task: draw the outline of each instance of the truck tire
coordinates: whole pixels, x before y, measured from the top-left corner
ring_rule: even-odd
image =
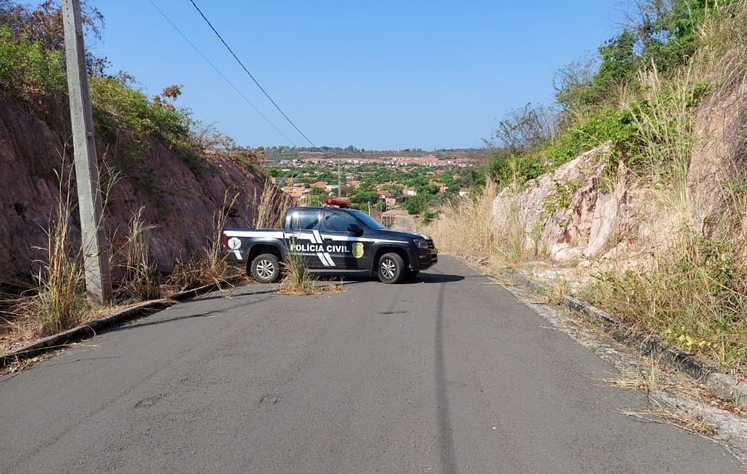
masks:
[[[378,262],[378,278],[384,283],[390,284],[399,283],[406,276],[406,266],[403,259],[399,254],[392,252],[382,255]]]
[[[251,274],[255,279],[261,283],[272,283],[278,280],[280,276],[280,266],[278,257],[276,255],[269,253],[264,253],[256,257],[252,262],[250,268]]]

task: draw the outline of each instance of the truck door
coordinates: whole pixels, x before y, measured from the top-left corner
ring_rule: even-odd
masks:
[[[291,217],[291,227],[293,234],[288,236],[288,240],[287,244],[291,253],[295,255],[303,255],[308,267],[317,269],[330,267],[330,263],[323,254],[323,244],[320,232],[320,210],[308,209],[310,210],[300,210],[294,211]]]
[[[349,229],[350,224],[355,224],[360,227],[360,222],[349,214],[341,211],[325,210],[323,219],[322,234],[325,250],[337,268],[354,270],[367,268],[365,264],[364,251],[364,245]]]

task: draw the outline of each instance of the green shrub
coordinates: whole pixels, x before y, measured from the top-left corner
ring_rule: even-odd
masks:
[[[44,107],[59,100],[59,95],[66,91],[66,76],[60,59],[61,55],[58,51],[45,50],[39,41],[32,42],[22,35],[15,38],[7,24],[0,28],[0,92],[37,112],[45,112]]]
[[[632,110],[608,109],[601,113],[589,115],[582,123],[572,125],[561,135],[554,140],[546,142],[540,150],[526,155],[514,155],[497,158],[488,164],[488,172],[494,179],[503,184],[516,181],[521,183],[553,170],[583,153],[605,143],[612,143],[613,152],[610,156],[615,163],[619,157],[635,161],[640,142]]]
[[[194,171],[199,171],[203,163],[198,144],[192,136],[190,128],[193,124],[188,111],[178,109],[158,96],[153,102],[141,91],[133,88],[131,77],[122,73],[119,78],[95,76],[90,77],[90,86],[95,123],[98,133],[107,142],[115,145],[115,149],[119,154],[120,163],[128,166],[141,157],[149,147],[147,139],[151,137],[159,137],[165,139],[171,149]],[[173,98],[179,95],[180,91],[177,86],[173,86],[166,91],[176,88]]]

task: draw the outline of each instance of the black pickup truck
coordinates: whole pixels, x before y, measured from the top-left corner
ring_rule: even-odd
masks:
[[[385,283],[397,283],[430,267],[437,262],[438,253],[431,238],[421,234],[391,230],[361,211],[334,207],[295,207],[288,209],[283,230],[253,229],[225,229],[222,235],[223,252],[229,261],[242,266],[257,280],[264,283],[275,282],[281,275],[280,263],[291,253],[304,256],[307,265],[311,270],[342,271],[367,271]]]

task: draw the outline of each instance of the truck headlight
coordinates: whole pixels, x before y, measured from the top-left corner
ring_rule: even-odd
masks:
[[[429,248],[428,243],[426,240],[420,239],[414,239],[413,241],[414,243],[418,248],[427,249]]]

